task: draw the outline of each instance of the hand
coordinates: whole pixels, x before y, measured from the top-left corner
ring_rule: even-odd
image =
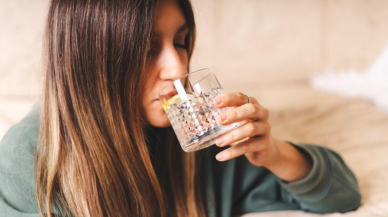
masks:
[[[281,179],[288,181],[294,181],[305,177],[311,169],[311,164],[306,157],[291,145],[282,141],[276,139],[271,136],[271,126],[268,121],[269,115],[269,110],[261,105],[254,97],[251,97],[251,103],[248,103],[248,99],[246,95],[239,92],[232,92],[223,94],[215,98],[214,103],[217,108],[221,108],[235,106],[235,108],[221,113],[217,121],[223,125],[227,125],[241,121],[247,121],[247,123],[231,131],[216,138],[216,146],[223,147],[228,145],[232,146],[216,155],[218,161],[226,161],[244,155],[250,163],[256,166],[263,166],[270,170]]]
[[[257,166],[265,165],[270,159],[276,156],[277,152],[270,135],[271,127],[268,121],[269,114],[269,110],[260,105],[255,97],[251,97],[251,103],[247,104],[248,100],[247,95],[237,92],[219,95],[214,101],[216,107],[221,108],[235,106],[237,107],[221,113],[217,121],[223,125],[227,125],[241,121],[248,121],[247,123],[234,130],[227,133],[216,138],[216,145],[220,147],[231,145],[232,147],[223,151],[216,156],[217,160],[224,161],[243,155],[245,155],[251,163]]]

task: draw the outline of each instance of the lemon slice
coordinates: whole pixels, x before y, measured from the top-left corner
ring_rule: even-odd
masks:
[[[174,96],[168,100],[168,104],[177,103],[181,101],[179,95],[176,95]]]
[[[181,101],[181,99],[178,94],[172,97],[168,100],[163,100],[162,105],[164,110],[166,111],[168,110],[170,106],[168,106],[174,103],[180,103]],[[187,94],[188,99],[195,99],[194,94]]]
[[[179,95],[176,95],[174,96],[168,100],[166,100],[164,99],[162,103],[163,109],[165,110],[169,109],[169,105],[175,102],[176,103],[180,102],[180,98]]]

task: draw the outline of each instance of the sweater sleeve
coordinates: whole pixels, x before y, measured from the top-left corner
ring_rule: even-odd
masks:
[[[15,217],[36,217],[40,216],[36,198],[34,168],[34,161],[36,148],[38,140],[38,127],[39,129],[37,105],[36,105],[29,115],[19,123],[10,128],[0,143],[0,216]]]
[[[356,178],[352,172],[347,166],[341,157],[335,152],[326,148],[307,144],[293,145],[312,160],[312,169],[308,175],[308,176],[301,180],[289,183],[279,180],[280,183],[283,188],[281,194],[284,201],[297,208],[305,211],[318,213],[341,212],[347,212],[355,209],[360,205],[361,197]]]
[[[203,150],[204,158],[206,185],[206,201],[208,216],[219,216],[223,217],[232,216],[237,216],[248,213],[282,210],[301,210],[318,213],[344,212],[356,209],[359,206],[361,198],[358,188],[356,178],[339,155],[330,149],[318,146],[306,144],[293,145],[312,160],[312,169],[308,175],[304,179],[294,182],[287,183],[281,180],[268,170],[263,167],[258,167],[253,165],[243,156],[224,162],[219,162],[215,159],[215,155],[224,149],[213,146]]]

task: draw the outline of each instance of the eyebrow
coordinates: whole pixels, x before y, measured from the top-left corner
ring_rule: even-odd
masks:
[[[185,31],[187,28],[188,30],[188,26],[186,22],[185,24],[184,24],[180,27],[178,29],[175,34],[178,34]]]

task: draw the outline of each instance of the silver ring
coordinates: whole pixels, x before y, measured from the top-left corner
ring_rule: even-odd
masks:
[[[250,96],[246,95],[248,94],[243,93],[247,98],[248,100],[248,104],[251,103],[251,99]]]

